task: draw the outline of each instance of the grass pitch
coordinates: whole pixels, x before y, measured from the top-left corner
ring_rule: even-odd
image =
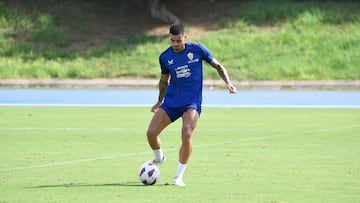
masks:
[[[360,202],[360,109],[312,109],[240,108],[204,108],[193,138],[194,150],[184,180],[187,186],[182,188],[173,186],[173,177],[177,166],[178,148],[180,144],[180,120],[168,127],[161,136],[168,161],[160,166],[161,174],[160,182],[154,186],[144,186],[138,181],[137,172],[142,163],[154,157],[147,143],[145,133],[152,115],[149,108],[99,107],[0,107],[0,202],[328,202]]]

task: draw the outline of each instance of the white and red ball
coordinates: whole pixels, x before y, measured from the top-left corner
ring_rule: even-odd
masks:
[[[153,185],[157,183],[160,177],[160,171],[158,167],[154,164],[150,162],[145,162],[141,167],[139,171],[139,180],[145,185]]]

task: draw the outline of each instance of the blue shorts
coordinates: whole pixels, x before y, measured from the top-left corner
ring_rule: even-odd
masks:
[[[198,113],[200,117],[201,111],[201,105],[195,103],[187,105],[180,107],[169,107],[165,104],[164,103],[160,105],[160,109],[161,108],[166,112],[169,117],[172,123],[173,122],[177,120],[177,119],[183,115],[186,111],[190,109],[195,109]]]

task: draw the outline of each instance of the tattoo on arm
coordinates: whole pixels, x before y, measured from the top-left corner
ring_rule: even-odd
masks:
[[[166,90],[168,86],[168,80],[166,80],[163,78],[161,78],[159,82],[159,92],[158,103],[161,103],[163,101],[166,91]]]
[[[211,63],[211,64],[217,71],[219,75],[224,81],[227,84],[231,83],[230,82],[230,80],[227,72],[224,66],[223,66],[218,62],[215,60],[212,62]]]

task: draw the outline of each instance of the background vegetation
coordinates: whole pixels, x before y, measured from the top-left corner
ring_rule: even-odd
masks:
[[[167,7],[175,13],[188,28],[189,41],[204,43],[227,68],[234,80],[320,80],[333,79],[356,80],[360,78],[360,1],[292,1],[288,0],[250,1],[220,0],[212,3],[202,0],[185,2],[174,0],[166,1]],[[46,0],[12,1],[0,0],[0,78],[14,78],[35,79],[57,78],[64,79],[75,78],[79,79],[132,77],[159,78],[158,56],[169,44],[167,33],[168,25],[151,18],[145,1],[110,1],[90,0],[68,1]],[[217,72],[205,66],[205,79],[218,79]]]

